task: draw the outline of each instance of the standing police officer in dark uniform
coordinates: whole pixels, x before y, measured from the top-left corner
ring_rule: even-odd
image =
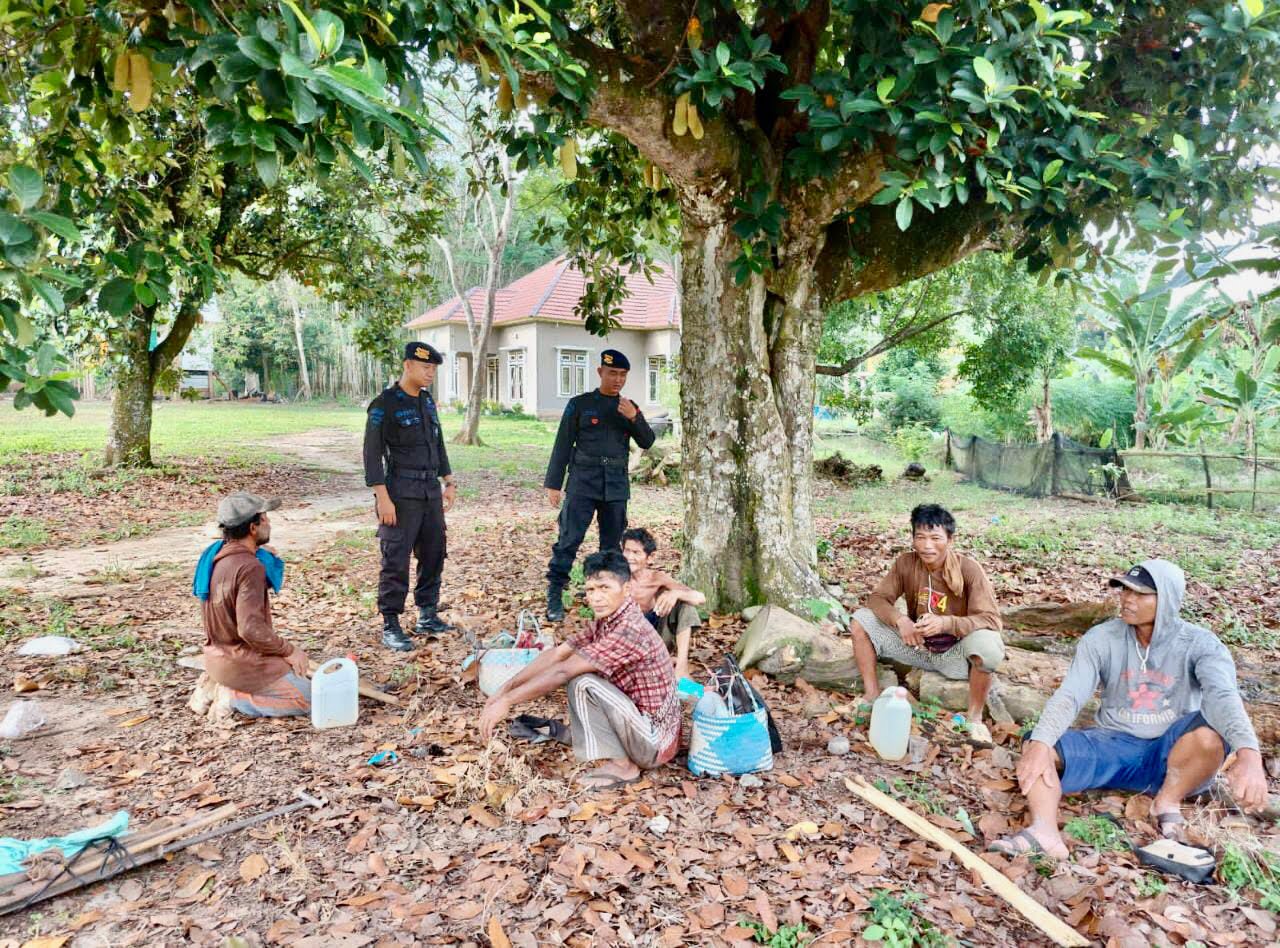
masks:
[[[601,550],[617,549],[626,526],[626,507],[630,492],[628,469],[630,439],[634,439],[642,449],[650,448],[656,437],[635,403],[620,395],[631,365],[624,354],[609,348],[601,353],[599,389],[573,397],[565,407],[544,481],[551,507],[560,507],[558,536],[548,568],[547,619],[556,623],[565,617],[562,598],[577,551],[594,516],[597,520]],[[567,467],[569,481],[561,502]]]
[[[419,613],[414,634],[435,636],[454,629],[437,616],[442,571],[446,554],[446,532],[444,514],[455,502],[456,490],[435,404],[428,390],[444,357],[427,343],[411,342],[405,348],[401,378],[369,404],[363,451],[366,485],[374,488],[381,555],[377,605],[383,619],[383,646],[400,651],[413,651],[414,645],[401,628],[400,621],[408,589],[410,553],[417,557],[415,600]]]

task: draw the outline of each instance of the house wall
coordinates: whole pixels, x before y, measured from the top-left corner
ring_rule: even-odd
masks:
[[[644,409],[652,404],[647,399],[647,358],[651,356],[671,357],[678,349],[678,333],[672,330],[653,331],[617,330],[604,337],[594,336],[578,325],[546,322],[536,324],[537,378],[537,416],[544,418],[558,418],[571,396],[560,393],[559,353],[561,349],[585,350],[587,354],[587,370],[586,391],[598,386],[599,353],[611,347],[622,352],[628,357],[632,367],[622,393]]]
[[[648,399],[648,358],[663,357],[669,364],[679,354],[679,332],[675,330],[618,330],[603,338],[586,332],[581,326],[547,321],[493,327],[487,355],[499,356],[499,400],[505,407],[517,407],[545,419],[558,419],[571,396],[559,394],[559,353],[562,348],[586,351],[586,391],[598,386],[599,352],[610,347],[626,354],[633,365],[622,393],[648,411],[657,406]],[[417,330],[415,338],[439,349],[446,356],[436,383],[436,400],[443,405],[466,400],[466,364],[471,342],[465,326],[452,324]],[[524,398],[514,398],[511,389],[511,354],[524,351]],[[486,372],[486,358],[474,360],[475,371]]]

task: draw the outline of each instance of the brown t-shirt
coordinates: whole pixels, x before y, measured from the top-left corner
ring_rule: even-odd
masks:
[[[209,597],[202,605],[202,615],[206,636],[204,650],[206,672],[216,682],[237,691],[252,693],[260,691],[289,672],[290,668],[284,657],[294,649],[273,630],[265,568],[247,548],[239,544],[228,544],[219,551],[212,566]]]
[[[908,617],[914,622],[922,615],[930,613],[950,617],[951,633],[961,637],[977,629],[1001,630],[1002,625],[992,586],[982,567],[973,559],[951,551],[941,570],[931,573],[913,550],[899,556],[887,574],[868,597],[867,605],[884,624],[896,629],[900,615],[895,604],[899,597],[905,600]]]

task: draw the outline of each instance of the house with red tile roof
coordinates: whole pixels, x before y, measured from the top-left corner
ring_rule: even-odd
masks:
[[[658,407],[680,346],[680,299],[676,282],[667,268],[656,271],[651,281],[642,272],[629,275],[618,328],[603,337],[589,333],[574,310],[586,287],[583,275],[566,258],[559,258],[512,282],[497,293],[493,328],[486,353],[472,354],[464,306],[457,295],[406,323],[408,335],[435,346],[446,358],[437,377],[437,401],[443,404],[466,403],[473,371],[485,372],[485,400],[520,409],[543,418],[558,418],[570,397],[596,388],[600,350],[614,348],[626,354],[632,367],[623,393],[651,414]],[[483,314],[484,288],[472,288],[467,296],[478,319]]]

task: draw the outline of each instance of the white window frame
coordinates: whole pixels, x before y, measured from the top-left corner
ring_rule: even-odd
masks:
[[[590,360],[590,349],[576,347],[556,347],[557,396],[563,398],[570,398],[588,391],[588,368]],[[578,373],[579,389],[574,391],[572,373]],[[567,386],[564,372],[567,368],[571,374]]]
[[[659,404],[661,377],[669,372],[669,358],[663,354],[658,356],[649,356],[646,361],[646,404],[652,405]]]
[[[524,404],[524,389],[525,381],[524,372],[526,365],[526,350],[522,348],[512,350],[507,353],[507,378],[508,396],[512,404]],[[516,385],[516,369],[519,369],[519,386]]]
[[[500,368],[500,360],[498,355],[487,355],[485,361],[485,369],[486,375],[485,390],[487,399],[495,403],[500,402],[500,383],[501,379]]]

